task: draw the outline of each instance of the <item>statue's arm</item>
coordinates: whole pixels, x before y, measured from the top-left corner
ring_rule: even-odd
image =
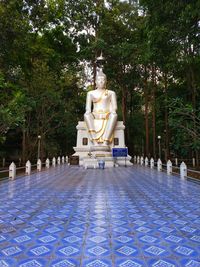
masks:
[[[88,114],[91,113],[92,102],[91,93],[89,92],[87,93],[86,104],[86,112],[84,113]]]
[[[117,101],[115,92],[112,92],[111,97],[111,111],[112,113],[116,113],[117,109]]]

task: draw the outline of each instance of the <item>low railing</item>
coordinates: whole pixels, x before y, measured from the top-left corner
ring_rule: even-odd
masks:
[[[47,158],[45,162],[41,163],[43,162],[39,159],[38,158],[37,163],[32,165],[30,161],[28,160],[25,165],[25,166],[20,167],[16,167],[16,164],[13,162],[10,164],[8,169],[2,170],[0,171],[0,175],[2,178],[6,178],[15,179],[18,171],[19,172],[22,173],[21,170],[25,169],[25,174],[30,176],[33,171],[33,169],[37,170],[38,172],[42,171],[42,165],[44,165],[47,170],[48,168],[49,170],[50,166],[54,167],[57,165],[68,163],[68,156],[62,157],[63,158],[59,157],[56,159],[54,156],[51,162],[50,159]]]
[[[149,159],[146,156],[145,158],[142,156],[134,156],[133,160],[135,164],[143,165],[152,169],[156,167],[158,171],[166,171],[168,175],[175,174],[179,174],[181,178],[187,177],[191,178],[200,178],[200,172],[192,169],[189,169],[185,163],[185,162],[182,161],[180,165],[181,166],[174,166],[170,160],[167,161],[167,164],[163,164],[160,158],[156,162],[153,158]],[[193,175],[191,174],[196,174],[196,177]]]

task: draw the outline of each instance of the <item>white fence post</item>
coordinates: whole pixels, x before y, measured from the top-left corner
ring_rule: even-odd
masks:
[[[50,161],[47,157],[45,164],[45,165],[47,169],[50,168]]]
[[[187,177],[187,167],[185,163],[183,161],[180,166],[180,174],[181,178]]]
[[[141,157],[137,156],[137,164],[140,164],[140,158]]]
[[[195,158],[192,158],[192,164],[194,168],[196,165]]]
[[[14,179],[16,178],[16,166],[14,162],[12,162],[9,167],[9,178]]]
[[[29,160],[26,162],[26,166],[25,173],[26,175],[30,175],[31,173],[31,162]]]
[[[59,166],[61,162],[60,155],[57,159],[57,163]]]
[[[170,175],[172,174],[172,163],[169,159],[167,162],[167,174]]]
[[[65,158],[66,157],[62,156],[62,164],[66,163],[65,162]]]
[[[178,166],[178,158],[175,158],[175,165]]]
[[[37,171],[39,171],[40,172],[42,168],[42,163],[40,159],[38,159],[37,162]]]
[[[145,157],[145,166],[148,166],[149,162],[147,157]]]
[[[57,158],[53,157],[52,162],[52,166],[55,167],[56,165],[56,159]]]
[[[68,156],[65,157],[66,163],[68,163]]]
[[[154,159],[152,157],[150,160],[150,168],[153,169],[154,167]]]
[[[157,162],[157,169],[158,171],[162,171],[162,162],[160,158],[159,158]]]
[[[134,159],[134,163],[137,163],[137,158],[135,154]]]
[[[144,164],[144,160],[143,156],[141,156],[140,161],[140,165],[143,165]]]

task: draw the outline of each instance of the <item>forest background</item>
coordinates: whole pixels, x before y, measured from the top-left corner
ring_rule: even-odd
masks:
[[[158,136],[161,136],[161,144],[162,160],[176,157],[188,159],[195,157],[198,164],[200,147],[200,21],[199,13],[200,1],[167,0],[163,1],[147,0],[133,1],[105,0],[78,0],[74,1],[64,0],[0,0],[0,158],[7,158],[11,160],[20,158],[24,162],[28,159],[37,160],[38,136],[41,136],[41,158],[63,155],[69,155],[73,153],[73,148],[76,144],[76,126],[78,121],[83,119],[87,91],[93,89],[96,69],[96,59],[102,51],[106,61],[104,71],[107,76],[109,89],[116,91],[118,99],[118,112],[119,120],[123,120],[126,126],[126,144],[131,155],[141,155],[158,157]]]

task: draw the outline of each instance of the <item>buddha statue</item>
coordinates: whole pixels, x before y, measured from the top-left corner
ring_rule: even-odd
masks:
[[[84,119],[86,124],[89,135],[91,141],[94,146],[100,146],[108,149],[110,143],[112,142],[113,136],[114,131],[117,120],[117,105],[116,96],[115,92],[107,89],[106,85],[107,79],[101,68],[96,77],[96,89],[92,90],[87,93],[86,107],[86,111],[84,115]]]

